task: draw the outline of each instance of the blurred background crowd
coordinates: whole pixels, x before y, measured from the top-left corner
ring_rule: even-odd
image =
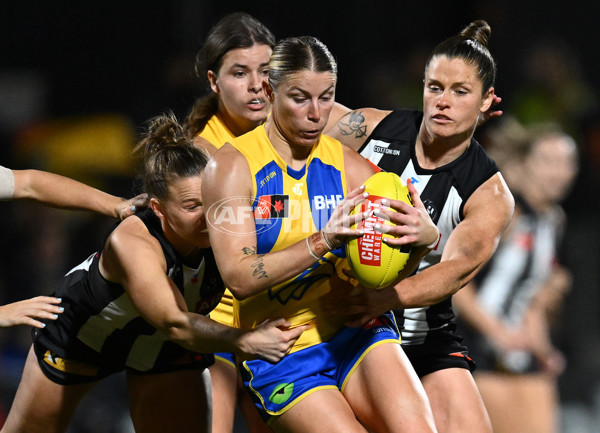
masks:
[[[495,92],[501,96],[504,116],[526,125],[551,120],[574,138],[579,150],[579,172],[570,191],[562,203],[568,219],[560,258],[572,274],[572,283],[551,326],[554,344],[565,356],[567,365],[559,380],[562,431],[566,433],[596,432],[600,423],[600,234],[597,217],[600,207],[600,60],[595,51],[595,15],[588,2],[495,0],[442,2],[372,1],[227,1],[197,0],[50,2],[34,1],[4,2],[0,20],[0,165],[15,169],[36,168],[68,176],[124,198],[133,196],[135,164],[130,154],[144,120],[171,109],[182,121],[196,97],[205,93],[204,80],[194,76],[194,58],[211,26],[226,13],[245,10],[266,24],[277,37],[316,35],[331,49],[339,64],[339,78],[336,99],[348,107],[421,108],[423,66],[432,47],[476,19],[485,19],[493,29],[489,46],[499,65]],[[0,305],[53,291],[66,271],[97,249],[104,233],[114,222],[109,217],[52,209],[29,203],[5,202],[0,203]],[[124,386],[117,376],[103,384],[84,401],[70,432],[125,432],[129,427]],[[9,407],[20,376],[30,341],[29,328],[0,329],[0,424]],[[479,129],[476,137],[485,147],[491,130],[502,121],[495,118]]]

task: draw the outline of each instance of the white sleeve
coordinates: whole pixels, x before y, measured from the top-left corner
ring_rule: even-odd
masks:
[[[7,200],[13,198],[14,190],[14,176],[13,171],[9,169],[2,166],[0,166],[0,200]]]

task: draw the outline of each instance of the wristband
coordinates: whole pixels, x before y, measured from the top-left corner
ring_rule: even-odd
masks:
[[[314,257],[318,262],[320,259],[313,251],[310,246],[309,239],[309,237],[307,237],[306,240],[307,247],[310,254],[313,258]]]
[[[325,244],[329,250],[329,251],[333,251],[335,248],[332,246],[330,244],[326,238],[323,230],[321,230],[321,236]]]
[[[13,198],[14,194],[14,174],[11,169],[6,168],[0,165],[0,200],[8,200]]]
[[[441,235],[442,234],[438,234],[437,238],[429,245],[427,247],[428,249],[432,249],[436,247],[439,242]]]

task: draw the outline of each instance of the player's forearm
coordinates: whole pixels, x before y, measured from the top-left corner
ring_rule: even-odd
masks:
[[[14,199],[30,199],[56,207],[72,209],[84,209],[93,211],[118,218],[117,206],[122,203],[123,199],[109,194],[69,178],[51,173],[35,170],[15,171],[15,186]]]
[[[184,319],[176,323],[172,323],[164,327],[163,331],[167,334],[170,340],[191,351],[202,353],[227,352],[240,352],[240,340],[245,333],[245,331],[221,324],[205,316],[193,313],[186,313]]]
[[[410,277],[417,269],[423,258],[432,250],[428,247],[413,247],[410,253],[409,258],[405,266],[402,270],[398,275],[396,282],[399,282],[406,278]]]
[[[329,250],[320,233],[318,232],[308,236],[308,242],[305,238],[285,249],[265,254],[256,254],[256,246],[243,247],[243,251],[246,256],[235,265],[228,263],[222,275],[226,285],[237,299],[245,299],[284,282],[306,270],[317,262],[317,258],[323,257]]]
[[[395,309],[423,307],[436,304],[444,300],[458,291],[472,279],[476,272],[474,268],[462,266],[454,261],[444,261],[410,277],[399,282],[394,288],[397,295]]]
[[[546,312],[540,305],[532,304],[526,314],[524,320],[524,325],[528,333],[532,351],[537,355],[542,357],[554,350],[554,348],[550,338],[550,333],[548,325]]]
[[[480,333],[490,339],[495,340],[505,329],[503,323],[494,315],[483,309],[477,299],[474,288],[469,283],[453,297],[453,304],[463,321]]]

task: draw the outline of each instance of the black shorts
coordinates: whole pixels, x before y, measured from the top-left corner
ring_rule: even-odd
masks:
[[[476,364],[469,356],[468,351],[466,346],[462,345],[462,338],[455,334],[443,332],[439,335],[427,340],[423,343],[414,345],[402,344],[403,349],[410,361],[418,376],[421,377],[439,370],[450,368],[462,368],[467,369],[472,373],[476,368]]]
[[[531,353],[524,351],[515,351],[499,352],[498,349],[494,348],[484,336],[478,333],[470,327],[464,325],[459,328],[461,333],[465,338],[469,345],[471,356],[477,360],[478,372],[491,372],[502,373],[523,374],[538,373],[542,371],[541,367],[536,361],[534,357]]]
[[[38,328],[33,329],[33,347],[40,367],[45,376],[52,381],[61,385],[72,385],[96,382],[112,374],[124,371],[139,375],[163,373],[184,370],[203,370],[214,363],[214,355],[194,353],[179,346],[169,352],[169,356],[159,357],[152,369],[145,371],[136,370],[120,363],[100,358],[99,354],[79,341],[71,342],[68,349],[62,350],[60,354],[56,353],[56,349],[48,347],[41,342],[36,336]],[[168,342],[167,344],[174,345],[174,343]]]

